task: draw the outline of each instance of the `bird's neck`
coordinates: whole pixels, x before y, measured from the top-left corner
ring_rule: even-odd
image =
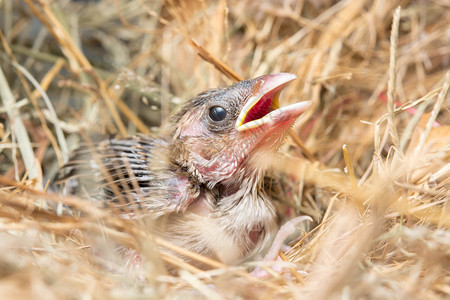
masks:
[[[263,177],[264,177],[265,170],[261,168],[254,168],[248,166],[244,163],[233,175],[225,179],[220,182],[224,195],[230,195],[236,193],[240,190],[241,191],[245,191],[248,193],[256,193],[261,186]]]

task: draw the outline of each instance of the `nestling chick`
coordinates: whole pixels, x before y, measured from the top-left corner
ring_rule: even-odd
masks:
[[[263,187],[263,179],[266,169],[267,155],[277,150],[287,131],[299,115],[309,106],[309,102],[302,102],[279,108],[279,96],[283,88],[297,77],[292,74],[280,73],[243,81],[228,87],[209,90],[188,101],[172,119],[167,131],[156,137],[142,136],[120,140],[114,139],[102,142],[98,149],[99,159],[90,156],[82,158],[86,153],[82,153],[66,167],[70,170],[68,185],[71,191],[120,207],[124,214],[133,217],[153,218],[155,226],[151,230],[177,245],[229,264],[235,264],[255,254],[268,244],[277,232],[275,209]]]

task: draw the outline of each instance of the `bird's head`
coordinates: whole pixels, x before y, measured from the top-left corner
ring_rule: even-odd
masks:
[[[309,106],[310,102],[300,102],[279,108],[279,96],[284,87],[297,76],[287,73],[279,73],[242,81],[225,88],[220,88],[204,92],[187,102],[173,119],[171,156],[173,160],[202,182],[206,183],[211,187],[220,182],[225,184],[234,178],[243,178],[240,176],[252,176],[254,172],[262,169],[269,153],[273,153],[280,145],[287,131],[299,115]]]

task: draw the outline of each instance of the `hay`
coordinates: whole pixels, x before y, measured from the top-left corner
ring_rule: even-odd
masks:
[[[145,1],[141,0],[89,1],[24,1],[0,1],[1,24],[0,85],[1,94],[0,119],[0,293],[5,299],[118,298],[306,298],[325,299],[396,298],[419,299],[448,298],[450,294],[449,140],[449,7],[445,1],[215,1]],[[279,191],[277,202],[283,221],[301,213],[311,216],[314,221],[297,232],[282,257],[290,263],[282,276],[267,267],[272,277],[260,279],[249,276],[249,267],[263,262],[250,262],[242,266],[227,266],[176,247],[145,232],[136,222],[121,219],[78,198],[57,195],[53,183],[58,169],[85,136],[96,134],[115,134],[126,136],[139,132],[157,131],[172,110],[186,99],[208,88],[228,84],[240,77],[247,78],[280,71],[295,73],[300,77],[284,92],[283,101],[312,100],[312,107],[296,124],[273,165],[284,173],[283,189]],[[205,271],[180,260],[173,252],[178,252],[211,267]],[[72,216],[65,212],[65,207],[75,208],[83,214]],[[143,263],[129,266],[127,257],[142,259]],[[127,246],[126,254],[117,252],[118,245]],[[175,274],[166,272],[167,265],[176,270]],[[159,251],[160,245],[172,252]]]

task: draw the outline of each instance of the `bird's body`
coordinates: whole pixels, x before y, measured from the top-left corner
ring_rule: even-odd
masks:
[[[287,130],[308,105],[305,101],[278,109],[278,96],[285,85],[294,79],[296,75],[281,73],[240,82],[229,87],[207,91],[188,101],[172,119],[168,129],[156,137],[140,136],[129,139],[112,139],[100,143],[94,154],[73,160],[66,169],[73,175],[69,181],[70,190],[115,207],[125,216],[151,218],[154,232],[179,246],[216,259],[228,264],[235,264],[260,251],[273,237],[277,230],[275,209],[264,188],[264,179],[267,157],[277,149]]]

